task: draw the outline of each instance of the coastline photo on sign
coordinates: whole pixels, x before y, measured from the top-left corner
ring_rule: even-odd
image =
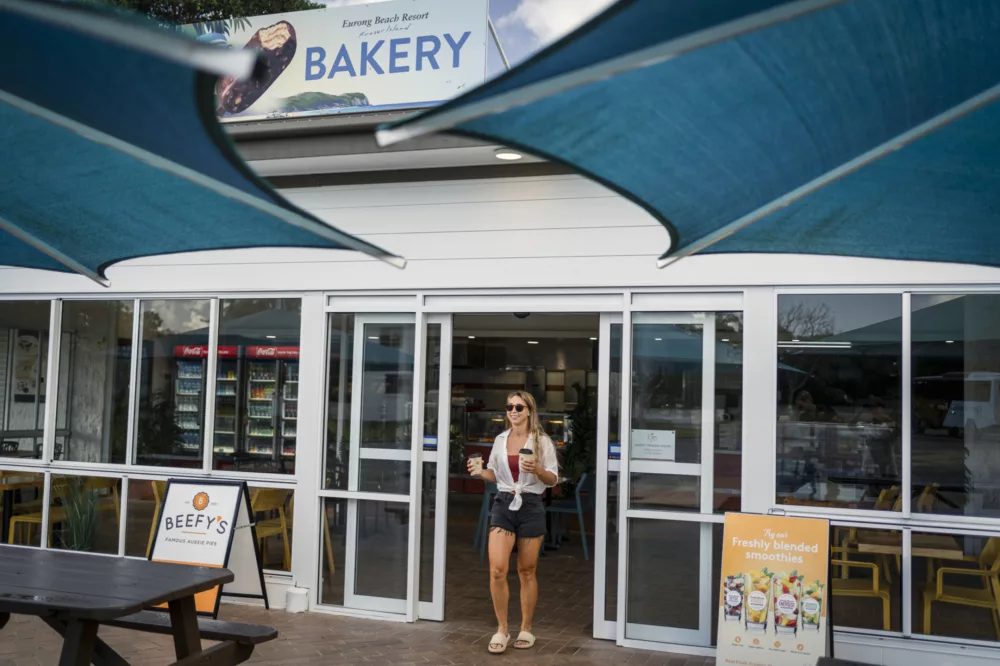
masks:
[[[256,81],[239,81],[231,77],[221,78],[216,87],[218,117],[225,122],[418,108],[436,105],[486,81],[488,0],[396,0],[389,2],[215,21],[182,26],[180,31],[222,48],[247,48],[259,50],[264,60],[264,74]]]
[[[726,513],[724,529],[716,660],[717,665],[794,666],[815,666],[819,657],[828,655],[829,523],[825,520],[748,514]]]

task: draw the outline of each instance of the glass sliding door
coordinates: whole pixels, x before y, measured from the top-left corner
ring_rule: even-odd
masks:
[[[411,516],[415,385],[419,352],[414,314],[389,315],[331,315],[330,320],[326,464],[321,540],[328,565],[322,569],[320,603],[341,604],[347,608],[406,615],[410,594],[411,523],[419,517]],[[343,574],[338,576],[337,550],[343,553]]]
[[[633,313],[626,349],[627,374],[624,423],[627,445],[623,447],[621,510],[624,527],[619,537],[620,561],[618,607],[616,631],[619,642],[675,644],[707,649],[713,645],[715,600],[718,596],[718,570],[721,553],[723,512],[739,509],[739,484],[728,469],[740,470],[740,440],[731,423],[740,420],[739,406],[742,402],[742,317],[739,313]]]
[[[618,503],[621,444],[621,418],[622,320],[621,314],[602,314],[598,342],[598,401],[596,467],[594,603],[593,634],[595,638],[615,640],[616,634],[618,574]]]
[[[424,405],[421,455],[422,483],[420,500],[419,619],[444,621],[444,614],[447,538],[447,507],[449,487],[452,345],[452,316],[448,314],[432,314],[427,316],[425,344]]]

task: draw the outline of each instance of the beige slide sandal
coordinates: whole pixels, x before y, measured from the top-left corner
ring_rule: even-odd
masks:
[[[530,649],[535,643],[536,638],[531,632],[525,631],[521,631],[518,635],[513,646],[517,649]]]
[[[505,652],[510,638],[510,634],[503,634],[499,633],[494,634],[490,641],[488,648],[489,652],[493,654],[501,654]],[[501,646],[498,648],[494,646]]]

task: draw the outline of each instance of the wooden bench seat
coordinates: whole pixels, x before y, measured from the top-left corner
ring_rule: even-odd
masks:
[[[277,638],[278,632],[274,627],[216,620],[208,618],[198,618],[198,630],[202,639],[221,642],[228,641],[243,645],[257,645]],[[160,634],[170,635],[174,632],[171,627],[170,614],[166,612],[147,610],[103,623],[108,626]]]

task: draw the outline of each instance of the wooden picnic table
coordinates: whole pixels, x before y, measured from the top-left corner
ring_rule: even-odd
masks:
[[[918,557],[948,560],[963,560],[964,554],[961,546],[954,537],[942,534],[913,534],[911,542],[912,555]],[[857,538],[857,548],[859,552],[892,555],[902,555],[902,535],[898,533],[890,533],[866,530],[859,530]]]
[[[250,655],[230,640],[203,650],[194,595],[231,581],[235,578],[230,570],[30,548],[0,545],[0,630],[8,622],[10,614],[34,615],[40,618],[64,638],[59,666],[83,666],[91,663],[110,666],[127,666],[127,662],[96,635],[101,624],[122,624],[127,617],[164,603],[168,604],[169,614],[164,613],[163,630],[173,634],[177,663],[230,665],[243,662]],[[144,631],[156,631],[145,626]]]

